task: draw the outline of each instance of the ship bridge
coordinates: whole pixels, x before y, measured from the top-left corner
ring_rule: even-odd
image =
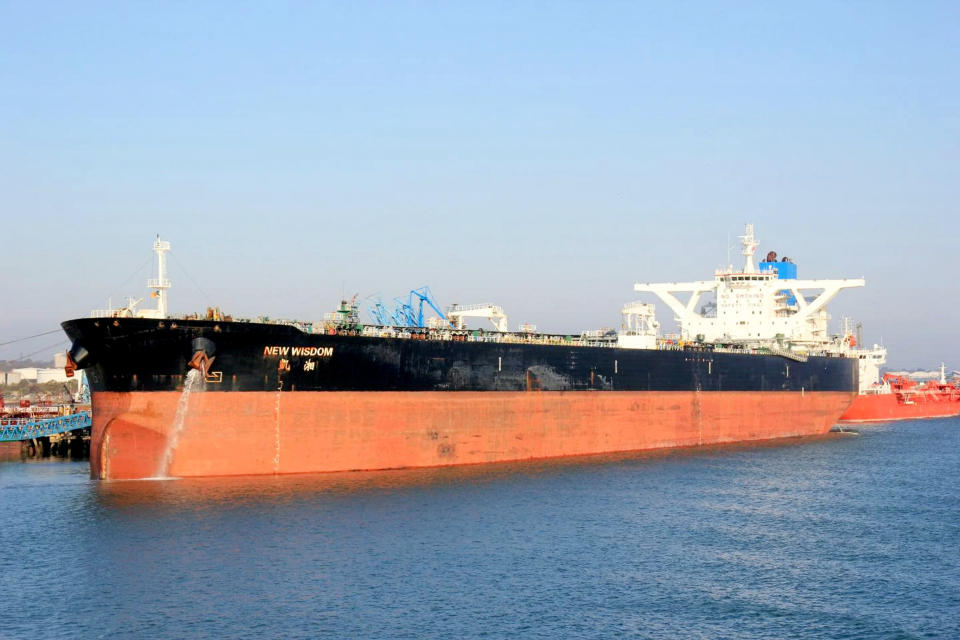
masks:
[[[795,345],[817,346],[830,342],[827,326],[829,316],[825,307],[841,290],[865,286],[865,279],[797,279],[795,263],[789,262],[775,262],[776,257],[754,266],[754,251],[758,245],[753,234],[753,225],[747,224],[745,235],[741,237],[745,262],[741,271],[731,267],[715,272],[714,279],[679,283],[636,283],[635,291],[654,294],[672,310],[680,327],[682,340],[694,341],[748,343],[770,343],[787,341]],[[714,296],[715,311],[707,315],[704,308],[697,310],[704,296]],[[690,294],[686,301],[680,300],[679,294]]]

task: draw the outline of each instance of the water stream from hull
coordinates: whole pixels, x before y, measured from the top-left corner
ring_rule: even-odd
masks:
[[[177,408],[171,430],[167,438],[167,444],[156,474],[157,478],[168,478],[173,455],[177,448],[179,439],[183,428],[189,404],[190,393],[203,381],[203,375],[199,370],[190,369],[186,378],[181,396],[178,402]]]

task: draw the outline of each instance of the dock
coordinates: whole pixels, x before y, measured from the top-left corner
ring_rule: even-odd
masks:
[[[0,419],[0,460],[17,460],[47,457],[55,457],[77,459],[89,458],[91,418],[91,413],[88,409],[63,415],[42,418],[22,417]]]

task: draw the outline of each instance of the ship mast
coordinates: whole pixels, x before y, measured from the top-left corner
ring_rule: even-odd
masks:
[[[743,273],[757,273],[753,260],[755,251],[759,244],[756,240],[754,235],[753,224],[746,224],[745,234],[740,236],[742,243],[742,254],[745,258]]]
[[[153,249],[157,256],[157,277],[147,279],[147,287],[150,291],[150,298],[157,298],[157,307],[153,309],[137,309],[137,306],[144,298],[128,298],[127,306],[117,309],[113,309],[112,304],[108,304],[109,309],[91,310],[91,317],[131,317],[165,319],[168,313],[167,290],[172,286],[167,277],[165,254],[170,250],[170,242],[162,241],[158,235],[153,245]]]
[[[158,272],[157,270],[158,278],[147,280],[147,286],[151,291],[151,296],[157,298],[157,306],[156,310],[151,310],[150,317],[155,317],[161,319],[167,318],[167,291],[171,285],[170,281],[166,278],[166,262],[165,255],[170,249],[170,243],[167,241],[162,241],[158,234],[153,245],[153,249],[157,256]]]

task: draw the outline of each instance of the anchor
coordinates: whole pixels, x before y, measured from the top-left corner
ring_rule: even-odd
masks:
[[[216,346],[214,342],[206,338],[198,337],[191,342],[191,347],[193,354],[188,363],[188,367],[199,370],[205,379],[215,358]]]
[[[71,356],[69,351],[67,351],[66,356],[66,363],[64,368],[66,377],[69,378],[73,378],[77,369],[77,365]]]
[[[74,341],[66,354],[67,358],[66,364],[64,368],[67,377],[72,378],[77,370],[86,368],[94,364],[93,359],[89,351],[78,342]]]
[[[189,367],[200,371],[203,376],[206,377],[210,366],[214,361],[215,357],[212,358],[208,356],[204,350],[197,350],[194,354],[188,364]]]

